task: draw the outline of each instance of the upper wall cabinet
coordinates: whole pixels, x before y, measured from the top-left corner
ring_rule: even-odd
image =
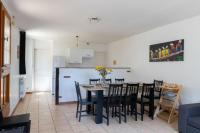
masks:
[[[94,55],[94,50],[90,49],[84,49],[74,48],[70,48],[68,52],[68,62],[71,63],[82,63],[82,58],[92,58]]]
[[[92,58],[94,55],[94,50],[90,49],[82,49],[82,57],[85,58]]]
[[[68,62],[71,63],[82,63],[82,54],[80,49],[78,49],[70,48],[68,54],[69,54],[68,57]]]

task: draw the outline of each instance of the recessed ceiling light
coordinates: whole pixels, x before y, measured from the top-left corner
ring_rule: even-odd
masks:
[[[100,18],[96,17],[92,17],[88,18],[91,24],[92,23],[98,23],[102,20]]]

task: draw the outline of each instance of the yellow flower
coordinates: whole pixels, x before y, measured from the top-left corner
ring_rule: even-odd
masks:
[[[95,70],[96,69],[98,71],[102,70],[104,67],[102,66],[96,66]]]
[[[112,69],[111,68],[107,68],[106,70],[108,73],[112,72]]]

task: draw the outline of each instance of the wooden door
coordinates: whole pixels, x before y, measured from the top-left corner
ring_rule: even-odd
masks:
[[[10,111],[9,112],[10,95],[9,97],[10,91],[10,63],[11,55],[10,57],[11,52],[10,47],[11,49],[11,19],[8,14],[6,10],[1,3],[0,7],[1,9],[0,21],[0,33],[1,38],[0,45],[0,97],[0,105],[3,111],[4,116],[8,116]]]

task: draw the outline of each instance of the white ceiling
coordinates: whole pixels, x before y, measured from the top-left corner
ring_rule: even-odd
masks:
[[[38,36],[42,38],[55,39],[61,38],[70,39],[74,39],[77,34],[79,35],[81,40],[96,43],[108,43],[131,35],[141,33],[159,26],[165,25],[170,23],[195,16],[200,15],[200,0],[7,0],[9,6],[13,11],[17,22],[20,27],[27,30],[31,35]],[[99,23],[93,24],[89,23],[88,17],[98,17],[103,20]]]

